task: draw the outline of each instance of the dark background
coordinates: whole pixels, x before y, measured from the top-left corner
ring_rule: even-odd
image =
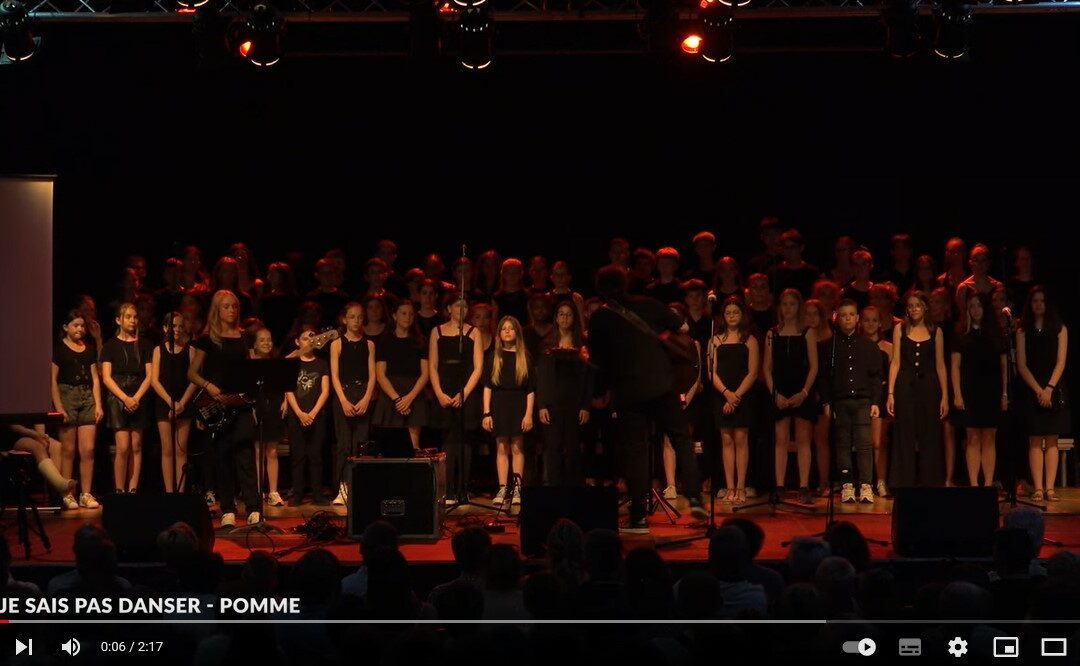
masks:
[[[573,56],[503,55],[489,76],[469,77],[449,63],[421,67],[403,57],[356,57],[315,53],[316,33],[295,28],[282,65],[264,72],[237,61],[222,67],[202,67],[195,60],[188,26],[178,25],[48,25],[45,47],[28,67],[0,67],[0,173],[56,173],[56,279],[58,303],[78,292],[110,293],[126,254],[146,254],[152,283],[158,280],[160,261],[181,244],[198,243],[211,264],[229,242],[246,240],[263,266],[295,246],[315,257],[330,247],[343,247],[357,265],[383,235],[399,239],[402,270],[432,248],[454,256],[465,241],[473,255],[492,245],[506,254],[566,257],[582,277],[605,256],[606,238],[619,233],[642,245],[676,244],[687,253],[691,233],[706,227],[718,233],[721,250],[745,258],[756,249],[756,223],[764,213],[776,214],[809,237],[809,260],[827,267],[832,236],[847,232],[874,249],[879,265],[885,261],[883,241],[894,231],[907,231],[940,262],[943,240],[954,234],[1000,247],[1033,244],[1040,273],[1060,288],[1067,307],[1075,292],[1072,233],[1079,179],[1074,88],[1080,30],[1071,14],[977,19],[970,62],[893,62],[875,52],[881,36],[875,21],[855,29],[860,53],[763,53],[786,39],[808,41],[806,23],[743,30],[735,67],[710,67],[689,58],[664,59],[645,55]]]

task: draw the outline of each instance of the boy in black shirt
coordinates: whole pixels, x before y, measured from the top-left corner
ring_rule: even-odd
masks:
[[[309,329],[301,333],[296,341],[299,353],[300,367],[295,391],[287,393],[286,397],[290,410],[288,423],[294,492],[292,503],[299,506],[304,496],[304,463],[307,462],[308,480],[314,501],[321,504],[326,502],[321,490],[322,466],[321,453],[326,431],[326,417],[323,409],[329,397],[329,369],[326,361],[315,356],[312,341],[316,334]]]

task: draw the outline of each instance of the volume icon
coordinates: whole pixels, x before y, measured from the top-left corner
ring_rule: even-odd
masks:
[[[71,656],[76,656],[80,653],[81,647],[79,642],[77,639],[73,638],[61,645],[62,650]]]

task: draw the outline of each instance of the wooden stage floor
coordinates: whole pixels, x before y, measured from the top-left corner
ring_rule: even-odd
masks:
[[[267,536],[251,532],[229,535],[227,530],[218,530],[215,548],[228,563],[243,562],[252,548],[278,553],[282,562],[293,562],[302,555],[306,537],[291,531],[317,511],[330,511],[344,518],[344,507],[304,505],[299,507],[270,508],[266,517],[269,524],[284,532]],[[34,565],[54,566],[71,564],[74,560],[72,545],[75,531],[86,522],[99,522],[102,514],[100,509],[42,513],[45,529],[52,543],[51,552],[46,553],[36,537],[32,537],[31,560],[23,560],[22,549],[16,544],[15,513],[9,509],[0,518],[5,536],[12,548],[15,566]],[[820,532],[825,526],[825,500],[818,499],[812,513],[779,510],[774,513],[767,505],[742,511],[738,515],[757,521],[766,532],[766,540],[758,559],[762,561],[783,560],[787,552],[781,543],[795,537]],[[650,520],[650,535],[622,535],[627,549],[643,545],[661,547],[665,559],[671,562],[704,562],[707,558],[707,542],[703,539],[682,545],[663,547],[666,542],[702,534],[702,529],[694,525],[686,512],[676,525],[670,524],[659,510]],[[1065,549],[1080,552],[1080,489],[1061,489],[1061,501],[1046,504],[1046,538],[1063,543]],[[445,564],[453,561],[449,537],[462,521],[483,521],[494,515],[491,511],[466,507],[450,516],[444,527],[444,537],[434,543],[406,544],[401,549],[411,564]],[[886,541],[890,539],[892,501],[879,499],[872,505],[853,505],[835,504],[837,519],[854,522],[867,537]],[[347,541],[327,546],[345,566],[359,564],[358,544]],[[515,520],[502,519],[506,532],[491,534],[494,542],[519,544],[519,530]],[[891,547],[871,545],[873,559],[886,560],[896,558]],[[716,523],[731,516],[730,505],[716,505]],[[1058,549],[1048,546],[1041,553],[1042,558],[1051,556]],[[685,501],[680,499],[677,507],[685,509]]]

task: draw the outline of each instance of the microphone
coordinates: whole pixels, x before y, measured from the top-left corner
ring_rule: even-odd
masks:
[[[717,296],[714,290],[708,290],[706,299],[708,304],[714,304],[717,300]]]
[[[1010,308],[1006,306],[1001,309],[1001,313],[1011,322],[1014,318]]]

